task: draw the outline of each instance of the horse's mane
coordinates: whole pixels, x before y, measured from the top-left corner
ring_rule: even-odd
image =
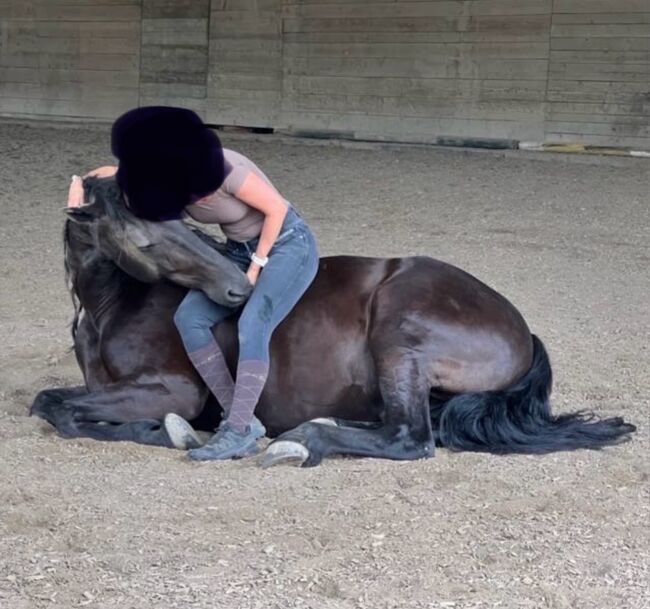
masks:
[[[126,205],[121,191],[114,178],[103,178],[89,177],[84,180],[84,189],[87,200],[93,197],[95,202],[108,217],[124,225],[133,219],[133,215]],[[74,245],[74,241],[92,247],[98,254],[91,232],[86,226],[79,224],[68,218],[64,224],[63,236],[64,252],[64,269],[66,286],[70,294],[74,310],[74,315],[71,325],[73,341],[76,337],[80,317],[84,309],[77,294],[72,278],[74,271],[70,265],[70,252]],[[100,302],[108,304],[115,301],[116,297],[128,286],[138,281],[124,272],[111,261],[105,258],[107,272],[98,274],[97,278],[105,282],[100,293]],[[225,243],[194,225],[187,223],[186,225],[194,234],[211,247],[220,253],[225,253]]]

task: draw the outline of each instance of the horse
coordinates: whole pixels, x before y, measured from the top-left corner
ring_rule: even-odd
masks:
[[[322,258],[315,281],[272,336],[269,377],[256,410],[272,439],[263,456],[263,466],[295,461],[305,467],[318,465],[329,454],[408,460],[432,457],[437,445],[456,451],[541,454],[559,450],[596,449],[628,440],[636,428],[619,417],[602,419],[583,411],[554,415],[551,411],[552,368],[544,344],[528,327],[521,313],[502,295],[463,270],[430,257],[384,258],[336,256]],[[100,440],[126,440],[159,446],[176,446],[162,422],[172,412],[199,429],[214,429],[223,413],[188,360],[172,318],[188,287],[201,288],[211,299],[237,309],[252,290],[243,273],[219,252],[224,245],[184,221],[148,222],[133,216],[113,179],[87,178],[84,184],[86,199],[82,207],[69,209],[64,230],[65,269],[76,310],[72,328],[75,352],[84,377],[85,386],[42,390],[36,397],[30,411],[52,424],[62,437],[88,437]],[[233,374],[236,368],[238,339],[235,315],[212,329]]]

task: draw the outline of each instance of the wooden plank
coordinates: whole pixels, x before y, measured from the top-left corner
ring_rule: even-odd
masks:
[[[647,0],[554,0],[553,9],[553,14],[568,13],[611,13],[615,14],[626,13],[644,13],[648,12],[648,4]]]
[[[581,114],[596,118],[601,115],[606,116],[643,116],[648,117],[650,114],[650,95],[636,99],[638,103],[624,103],[603,101],[597,102],[551,102],[547,104],[547,109],[549,113],[566,114]]]
[[[424,77],[473,78],[484,79],[493,78],[514,80],[523,79],[545,80],[547,73],[547,60],[523,60],[473,59],[469,58],[447,59],[430,56],[425,58],[414,59],[398,58],[334,58],[327,57],[311,58],[300,58],[284,57],[284,73],[307,76],[314,75],[372,77],[409,77],[413,78]]]
[[[371,2],[362,4],[350,3],[339,4],[323,3],[314,4],[302,3],[286,5],[283,12],[284,17],[316,18],[320,19],[343,18],[362,18],[370,16],[374,18],[387,17],[409,17],[413,18],[443,16],[453,16],[457,17],[491,15],[498,16],[547,15],[551,13],[551,0],[477,0],[465,2],[453,1],[403,2]]]
[[[505,100],[498,102],[489,102],[466,100],[441,100],[435,97],[414,99],[410,97],[379,97],[374,95],[352,96],[331,94],[327,95],[284,94],[282,102],[284,111],[314,111],[325,110],[345,113],[358,112],[374,116],[404,116],[428,118],[458,118],[498,120],[542,121],[544,114],[544,100],[526,102]]]
[[[277,113],[274,109],[269,110],[260,105],[259,101],[244,98],[227,104],[223,103],[218,104],[208,103],[206,110],[207,120],[213,124],[254,127],[274,127],[278,126]]]
[[[211,71],[220,74],[236,74],[240,75],[265,74],[275,74],[279,80],[282,74],[282,62],[280,57],[261,54],[262,55],[216,56],[211,56],[210,63]]]
[[[582,37],[582,36],[594,38],[641,37],[647,41],[650,36],[650,24],[643,23],[633,24],[614,24],[610,23],[600,24],[559,24],[553,23],[551,27],[551,36],[556,37],[571,38]]]
[[[113,53],[68,53],[46,54],[37,52],[27,53],[7,53],[3,58],[3,65],[7,67],[27,67],[36,68],[69,69],[113,70],[136,71],[138,67],[138,56],[130,53],[125,54]]]
[[[111,55],[138,54],[140,47],[139,41],[136,37],[122,38],[111,38],[105,37],[101,39],[101,44],[98,44],[97,40],[90,37],[68,37],[56,38],[52,37],[8,36],[2,52],[8,55],[19,54],[66,55],[76,54]]]
[[[526,101],[539,101],[544,95],[547,83],[543,80],[522,80],[518,81],[444,78],[438,79],[410,78],[387,78],[373,79],[371,83],[354,77],[300,76],[284,75],[284,89],[290,92],[310,94],[324,94],[337,93],[345,95],[366,95],[370,92],[376,96],[387,97],[403,97],[409,99],[438,99],[469,100],[478,99],[489,101],[507,99]]]
[[[100,87],[86,83],[69,83],[65,84],[55,83],[21,83],[0,81],[0,97],[35,99],[64,100],[75,101],[79,100],[86,101],[100,100],[98,101],[132,99],[137,98],[138,91],[137,86],[125,86],[106,84]]]
[[[645,137],[621,136],[612,134],[604,135],[596,135],[580,133],[568,133],[546,132],[545,139],[545,143],[580,143],[588,145],[609,147],[612,146],[626,146],[635,149],[647,150],[650,146],[650,140]]]
[[[8,34],[18,37],[49,38],[87,38],[96,40],[106,38],[118,38],[137,39],[140,35],[140,26],[139,22],[117,21],[98,21],[94,22],[66,21],[39,21],[17,20],[6,20],[4,24]]]
[[[210,7],[210,0],[142,0],[142,17],[145,19],[185,19],[189,18],[205,20],[209,17]]]
[[[565,24],[637,24],[650,23],[650,11],[645,13],[595,13],[553,14],[552,20],[554,25]]]
[[[549,81],[546,98],[547,102],[610,103],[628,103],[636,105],[643,104],[648,98],[648,88],[646,83],[628,82],[585,82]]]
[[[482,31],[419,31],[411,32],[407,30],[401,31],[309,32],[284,32],[283,41],[294,43],[300,42],[309,44],[320,43],[387,43],[412,44],[417,43],[500,42],[504,43],[513,42],[537,42],[548,41],[550,24],[547,28],[533,35],[525,31],[511,30],[480,32]]]
[[[475,16],[455,21],[437,17],[407,18],[394,17],[376,18],[363,18],[301,19],[287,18],[283,20],[283,31],[288,33],[297,32],[369,32],[425,32],[440,31],[477,32],[499,36],[531,37],[547,35],[550,25],[550,15],[515,15],[505,18],[498,16]]]
[[[228,39],[224,40],[214,40],[210,42],[210,55],[216,58],[223,55],[234,55],[257,54],[274,55],[281,58],[284,48],[281,40],[267,39],[256,39],[247,38],[239,40]]]
[[[148,97],[167,98],[179,98],[204,99],[207,94],[207,87],[205,83],[201,84],[190,84],[186,82],[175,82],[166,83],[160,82],[144,82],[140,83],[140,95]]]
[[[211,12],[253,12],[276,11],[281,11],[284,1],[282,0],[241,0],[229,1],[220,0],[211,3]]]
[[[616,114],[604,113],[600,114],[592,113],[569,113],[556,111],[551,104],[546,113],[546,118],[550,121],[570,123],[601,123],[610,124],[614,123],[621,124],[628,124],[650,126],[650,119],[647,114],[642,115],[624,114]]]
[[[331,3],[321,2],[312,4],[308,3],[285,3],[283,14],[285,17],[314,18],[326,19],[331,18],[364,18],[370,15],[374,18],[389,17],[406,17],[415,18],[435,16],[450,16],[485,15],[510,16],[551,14],[551,0],[475,0],[466,2],[454,1],[404,1],[387,3],[370,1],[361,3]]]
[[[97,3],[80,4],[52,2],[46,3],[15,2],[8,5],[0,5],[0,19],[15,19],[55,21],[127,21],[132,22],[139,21],[141,14],[141,8],[138,2],[134,3],[114,4],[101,1]]]
[[[538,140],[543,137],[543,122],[534,124],[530,122],[476,119],[446,119],[410,117],[406,116],[398,117],[367,116],[361,113],[355,114],[349,113],[343,114],[336,112],[306,112],[291,111],[282,113],[281,125],[290,130],[317,129],[339,131],[347,131],[358,135],[374,135],[387,139],[406,141],[432,141],[439,136],[476,137]]]
[[[206,98],[185,97],[174,95],[167,96],[161,95],[153,96],[141,95],[139,101],[139,106],[156,105],[162,105],[175,106],[187,108],[197,112],[200,116],[205,117],[206,113]]]
[[[142,21],[142,46],[156,45],[177,46],[198,46],[202,45],[207,47],[208,43],[208,24],[207,20],[189,19],[168,20],[166,19],[146,19]]]
[[[570,50],[585,51],[589,50],[604,51],[648,51],[648,40],[641,37],[637,38],[567,38],[551,37],[551,50]]]
[[[282,80],[275,74],[256,74],[252,75],[232,74],[224,74],[214,73],[209,75],[208,80],[208,85],[214,90],[230,90],[235,91],[242,95],[246,95],[250,91],[282,91]]]
[[[438,57],[453,57],[531,59],[546,59],[548,55],[548,41],[542,42],[511,43],[489,42],[449,44],[436,45],[421,43],[404,44],[394,43],[369,44],[365,43],[341,43],[311,44],[285,42],[282,48],[285,57],[348,57],[367,58],[371,57],[392,58],[416,58],[434,54]]]
[[[0,66],[0,82],[11,83],[40,83],[44,85],[57,84],[64,86],[70,84],[85,84],[99,88],[108,87],[112,85],[137,89],[140,75],[135,71],[98,70],[73,68],[69,69],[34,68],[21,68]]]
[[[249,90],[243,96],[241,91],[227,90],[214,88],[210,92],[210,100],[220,106],[226,103],[238,103],[244,100],[249,104],[262,107],[266,104],[279,104],[282,97],[281,91],[259,90]]]
[[[629,62],[638,64],[650,62],[650,49],[643,51],[622,51],[600,50],[587,50],[583,51],[569,50],[550,50],[550,57],[551,63],[559,62],[580,63],[604,63],[609,62],[623,65]]]
[[[281,36],[282,21],[278,13],[268,12],[259,12],[253,13],[240,11],[238,12],[212,12],[210,20],[210,39],[216,39],[252,37],[263,39],[268,38],[276,39]]]
[[[594,122],[569,122],[550,120],[546,122],[546,127],[547,131],[555,133],[565,133],[619,136],[641,138],[650,138],[650,125],[645,117],[641,122],[623,122],[613,121],[612,123]]]
[[[606,81],[641,81],[645,80],[648,84],[650,90],[650,65],[629,63],[624,64],[610,63],[575,63],[559,62],[551,62],[549,70],[549,80]]]
[[[31,98],[14,98],[4,97],[0,98],[0,115],[29,116],[76,117],[89,118],[99,118],[112,120],[116,117],[137,105],[137,96],[114,101],[94,100],[85,100],[81,101],[37,99]]]

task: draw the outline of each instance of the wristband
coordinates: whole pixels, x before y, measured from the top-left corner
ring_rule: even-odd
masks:
[[[259,257],[256,253],[252,253],[251,258],[252,262],[262,268],[268,263],[268,257]]]

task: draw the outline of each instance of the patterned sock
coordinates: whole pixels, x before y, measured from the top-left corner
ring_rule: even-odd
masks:
[[[239,361],[237,372],[237,377],[232,404],[227,420],[237,431],[244,431],[251,421],[260,396],[268,376],[269,364],[263,361],[255,360]]]
[[[234,382],[229,370],[222,352],[215,340],[213,340],[208,345],[190,353],[187,354],[195,368],[210,390],[217,399],[226,414],[229,412],[233,400],[234,390]]]

